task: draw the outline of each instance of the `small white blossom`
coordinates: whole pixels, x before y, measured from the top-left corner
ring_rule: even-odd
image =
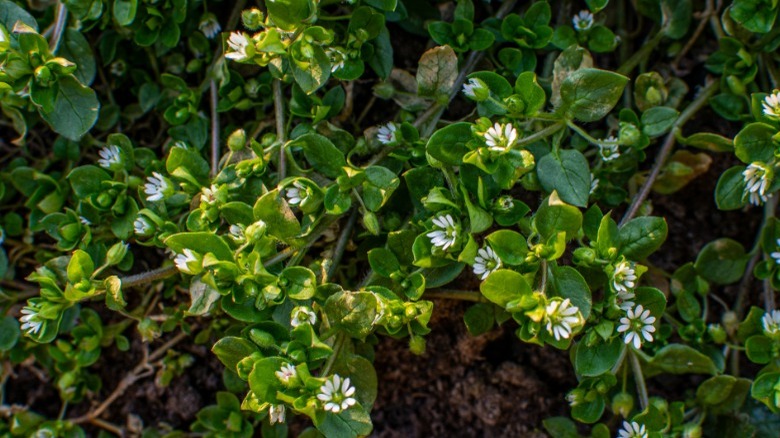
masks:
[[[378,141],[384,145],[388,145],[396,142],[397,140],[396,134],[397,126],[391,122],[384,125],[380,126],[378,130],[377,137]]]
[[[127,66],[124,60],[119,60],[115,61],[111,64],[110,69],[111,74],[115,76],[120,77],[124,76],[127,70]]]
[[[472,100],[479,101],[486,100],[489,96],[489,90],[484,82],[476,78],[471,78],[468,82],[463,84],[462,89],[463,94],[468,98]]]
[[[590,29],[593,24],[594,20],[594,16],[590,11],[586,10],[581,10],[578,14],[573,17],[572,21],[574,29],[578,31],[584,31]]]
[[[591,195],[598,189],[599,185],[600,182],[598,178],[593,178],[591,182],[589,193]]]
[[[771,258],[775,261],[776,264],[780,264],[780,251],[775,251],[771,253],[770,254]],[[779,237],[776,241],[776,243],[780,248],[780,239]]]
[[[780,310],[773,310],[771,311],[767,311],[762,318],[762,324],[764,332],[767,336],[774,337],[780,334]]]
[[[291,314],[291,327],[297,327],[305,323],[313,325],[316,323],[317,319],[315,312],[311,309],[305,306],[299,306],[294,308]]]
[[[773,119],[780,119],[780,90],[766,96],[766,97],[762,103],[764,115]]]
[[[208,39],[212,39],[220,33],[221,27],[215,15],[211,13],[205,13],[201,18],[199,24],[199,29]]]
[[[754,205],[760,205],[768,200],[768,196],[766,191],[770,183],[771,172],[763,163],[755,162],[747,166],[743,173],[744,180],[746,184],[745,192],[749,197],[749,202]]]
[[[344,67],[346,61],[348,56],[346,52],[340,48],[336,47],[332,47],[325,50],[327,55],[331,61],[331,73],[334,73]]]
[[[98,164],[102,167],[107,169],[111,169],[113,165],[120,165],[122,161],[119,147],[115,145],[111,145],[101,149],[99,152],[100,159],[98,159]]]
[[[179,271],[188,274],[193,275],[196,273],[192,268],[190,264],[193,263],[198,263],[199,261],[197,257],[193,251],[188,248],[184,248],[182,254],[177,254],[174,259],[174,263]]]
[[[579,311],[578,307],[572,305],[568,298],[562,301],[558,300],[553,300],[547,305],[546,310],[547,323],[546,328],[549,333],[554,336],[556,340],[567,339],[572,335],[572,326],[576,326],[580,321],[577,315]]]
[[[276,423],[285,423],[285,405],[271,405],[269,408],[269,423],[272,425]]]
[[[43,320],[38,313],[40,309],[36,304],[29,304],[20,310],[22,315],[19,319],[21,323],[21,330],[26,332],[29,335],[37,334],[42,329]]]
[[[433,219],[432,221],[436,229],[426,234],[431,240],[432,245],[440,248],[445,251],[456,243],[458,235],[457,227],[450,213],[445,215],[441,215]]]
[[[350,378],[342,379],[338,374],[334,374],[320,389],[320,393],[316,397],[324,403],[324,410],[338,413],[356,404],[356,399],[352,397],[355,392],[355,387],[350,385]]]
[[[626,316],[620,319],[620,326],[616,329],[620,333],[625,333],[624,343],[629,344],[633,342],[633,346],[637,349],[641,348],[642,338],[649,342],[653,341],[652,333],[656,331],[653,325],[657,319],[649,313],[651,312],[647,309],[644,309],[642,305],[638,305],[636,308],[628,310]]]
[[[140,236],[144,236],[148,234],[153,230],[153,226],[148,219],[142,216],[138,216],[134,221],[133,225],[135,234]]]
[[[228,46],[230,50],[225,56],[225,58],[237,61],[241,61],[245,60],[249,57],[246,50],[250,43],[246,35],[240,32],[232,32],[227,41]]]
[[[474,262],[473,269],[474,274],[478,276],[483,280],[487,278],[491,273],[499,269],[502,263],[500,258],[490,246],[487,246],[479,250]]]
[[[83,216],[79,216],[79,220],[82,224],[86,226],[90,226],[91,225],[91,221],[90,221],[85,217]]]
[[[630,290],[626,290],[624,291],[622,290],[617,292],[618,304],[621,310],[628,312],[627,311],[633,308],[635,304],[634,300],[635,296],[634,292]]]
[[[147,195],[147,201],[157,201],[162,200],[166,192],[170,190],[170,185],[167,179],[158,172],[153,172],[152,176],[148,177],[147,182],[144,186],[144,191]]]
[[[293,184],[293,187],[285,189],[285,195],[289,204],[293,206],[297,206],[303,203],[307,198],[307,190],[305,186],[296,180]]]
[[[292,364],[284,364],[280,370],[275,372],[276,377],[283,383],[289,383],[290,380],[297,377],[297,372],[295,368]]]
[[[511,123],[503,125],[496,123],[484,133],[484,138],[486,143],[490,150],[498,152],[504,152],[510,149],[518,139],[518,133]]]
[[[597,144],[600,150],[600,155],[603,161],[610,161],[618,158],[620,155],[618,140],[615,136],[611,136]]]
[[[634,422],[629,423],[628,421],[624,421],[622,429],[618,433],[618,438],[648,438],[648,434],[645,425]]]
[[[213,184],[209,187],[203,187],[201,193],[201,202],[205,202],[205,203],[210,205],[217,201],[217,197],[216,195],[218,190],[217,186]]]
[[[615,291],[625,294],[636,286],[637,275],[632,263],[624,260],[616,265],[612,277],[612,285]]]
[[[234,239],[234,240],[241,241],[245,240],[245,235],[244,228],[240,225],[234,224],[229,226],[229,233],[230,237]]]

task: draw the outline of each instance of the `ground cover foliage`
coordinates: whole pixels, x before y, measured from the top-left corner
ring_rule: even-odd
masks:
[[[477,339],[506,332],[534,358],[560,350],[572,382],[565,390],[566,412],[541,412],[543,421],[523,427],[555,437],[622,437],[775,436],[780,425],[780,314],[774,293],[780,286],[780,224],[775,217],[780,131],[777,2],[760,0],[415,1],[399,0],[271,0],[248,2],[181,0],[0,1],[0,360],[0,436],[177,436],[354,437],[375,433],[372,415],[382,378],[373,367],[386,353],[381,338],[399,339],[412,354],[424,356],[437,308],[454,309],[446,301],[467,302],[458,321]],[[691,258],[668,266],[684,245],[671,234],[682,229],[695,243],[713,232],[654,213],[654,200],[673,197],[705,177],[713,180],[696,204],[731,212],[755,242],[747,246],[727,236],[702,243]],[[138,415],[116,416],[116,405],[132,405],[131,388],[148,379],[159,392],[196,373],[210,383],[204,403],[166,408],[193,410],[180,425]]]

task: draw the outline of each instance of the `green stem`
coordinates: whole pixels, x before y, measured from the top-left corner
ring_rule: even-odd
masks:
[[[149,271],[133,275],[120,279],[122,288],[123,289],[140,286],[158,280],[164,279],[175,275],[179,270],[173,265],[159,268]]]
[[[447,289],[436,289],[434,290],[425,291],[424,298],[429,299],[445,299],[478,302],[483,301],[481,294],[474,291],[455,290]]]
[[[583,129],[574,123],[570,120],[566,121],[567,126],[576,132],[585,139],[592,144],[597,145],[614,143],[616,142],[609,142],[604,140],[600,140],[595,138],[590,135]]]
[[[274,104],[276,123],[277,141],[280,145],[278,159],[278,180],[280,181],[284,179],[286,174],[286,157],[284,151],[284,145],[286,142],[286,131],[285,124],[284,103],[281,85],[281,81],[276,78],[273,82]]]
[[[657,155],[653,166],[648,176],[632,201],[620,222],[620,226],[622,226],[635,216],[641,205],[648,196],[653,185],[660,173],[663,166],[675,143],[675,132],[679,129],[699,110],[708,103],[709,98],[718,90],[719,81],[712,81],[704,87],[694,101],[690,103],[680,115],[670,131],[667,135],[663,144]]]
[[[219,143],[219,116],[217,111],[218,97],[218,92],[216,84],[214,80],[210,80],[210,104],[211,126],[211,173],[212,177],[216,176],[218,171],[220,146]]]
[[[331,257],[331,265],[328,270],[327,275],[326,282],[333,278],[336,272],[350,236],[357,220],[358,210],[353,208],[352,212],[334,247],[333,254]]]
[[[317,17],[318,22],[319,21],[333,21],[344,20],[348,20],[352,18],[352,14],[346,14],[348,15],[334,16],[323,16],[321,15]]]
[[[653,38],[646,43],[625,62],[620,66],[616,72],[622,75],[628,75],[641,61],[645,60],[660,42],[664,35],[659,31]]]
[[[649,399],[646,385],[640,363],[635,351],[631,350],[628,354],[637,388],[637,392],[639,399],[641,411],[644,411],[647,407],[649,403]],[[632,347],[626,347],[629,349]]]
[[[337,358],[345,343],[348,336],[342,332],[338,332],[336,336],[334,343],[332,356],[330,356],[320,372],[320,376],[326,376],[330,374]]]
[[[524,146],[535,142],[545,138],[559,131],[565,127],[566,123],[562,121],[558,122],[519,140],[513,145],[512,149],[518,149]]]

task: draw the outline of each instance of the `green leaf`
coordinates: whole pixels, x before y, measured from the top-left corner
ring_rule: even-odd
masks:
[[[567,240],[573,238],[581,227],[583,218],[580,210],[573,206],[566,204],[558,197],[557,192],[554,192],[542,202],[534,217],[534,224],[544,241],[548,239],[559,232],[565,232]]]
[[[756,161],[767,162],[771,161],[774,157],[774,152],[777,146],[772,137],[777,133],[777,129],[770,125],[763,123],[751,123],[744,127],[734,138],[734,150],[735,154],[743,163],[748,164]]]
[[[298,300],[307,300],[313,297],[316,291],[317,281],[315,274],[309,269],[302,266],[292,266],[284,269],[278,278],[285,282],[284,288],[290,298]]]
[[[546,155],[539,160],[536,171],[540,182],[545,191],[550,192],[556,191],[564,202],[580,207],[585,207],[588,201],[591,182],[591,175],[587,159],[577,150],[565,149],[557,152],[552,152]]]
[[[90,130],[97,120],[100,104],[94,91],[78,82],[74,76],[65,76],[58,81],[58,91],[54,101],[54,110],[46,113],[42,108],[38,109],[42,117],[52,128],[56,132],[74,141],[78,140]]]
[[[658,249],[665,242],[668,232],[668,228],[665,219],[661,217],[646,216],[633,219],[620,228],[619,233],[619,237],[621,253],[631,260],[643,260]]]
[[[576,424],[570,419],[566,417],[551,417],[543,420],[543,425],[545,429],[550,435],[553,438],[580,438],[580,434],[578,433]]]
[[[370,417],[363,407],[359,403],[351,407],[336,414],[327,411],[318,415],[318,419],[315,424],[320,432],[327,437],[352,438],[356,438],[360,436],[366,436],[370,434],[373,428]],[[319,420],[321,416],[323,420]]]
[[[672,39],[681,39],[686,35],[689,28],[692,17],[692,5],[691,0],[661,0],[660,4],[662,16],[662,31],[664,35]]]
[[[391,251],[385,248],[374,248],[368,252],[368,260],[371,267],[376,273],[382,276],[387,277],[394,273],[399,271],[401,267],[399,261]]]
[[[107,181],[111,179],[110,175],[103,169],[92,165],[80,166],[74,169],[68,174],[67,178],[72,187],[74,192],[79,198],[84,199],[94,194],[99,193],[102,189],[102,182]]]
[[[771,30],[776,19],[777,14],[776,3],[756,0],[735,0],[728,10],[733,19],[752,32],[761,33],[766,33]]]
[[[19,322],[17,319],[12,316],[8,315],[0,319],[0,351],[8,351],[16,345],[21,334]]]
[[[650,108],[642,113],[641,120],[643,133],[651,137],[657,137],[666,133],[672,128],[677,120],[679,113],[676,109],[663,106],[659,106]]]
[[[266,223],[268,233],[282,240],[289,240],[301,233],[301,226],[296,217],[286,202],[279,194],[278,190],[273,190],[259,198],[255,204],[253,210],[256,219],[262,220]]]
[[[690,347],[680,344],[671,344],[661,349],[650,361],[651,368],[646,372],[646,377],[651,377],[662,372],[673,374],[709,374],[713,375],[718,374],[718,369],[709,357]]]
[[[235,371],[238,362],[255,352],[259,351],[256,345],[248,340],[243,338],[232,336],[226,336],[215,343],[211,350],[224,365],[230,370]]]
[[[331,64],[330,59],[324,50],[320,46],[311,45],[312,56],[305,62],[300,62],[296,61],[292,62],[292,71],[296,82],[306,94],[311,94],[323,86],[324,86],[330,77],[331,69]]]
[[[437,98],[442,98],[449,95],[454,85],[458,73],[457,68],[458,63],[457,56],[450,46],[440,46],[431,49],[425,52],[420,59],[416,77],[419,95]]]
[[[747,339],[745,344],[747,356],[752,362],[760,364],[767,364],[775,357],[774,342],[766,336],[762,335],[754,335]]]
[[[74,74],[77,79],[84,85],[90,85],[95,78],[96,72],[95,56],[89,43],[81,32],[71,28],[67,28],[63,35],[63,39],[58,49],[57,54],[75,63],[77,68]]]
[[[215,307],[216,303],[222,296],[219,291],[215,289],[199,279],[196,279],[191,282],[189,289],[191,303],[186,313],[188,315],[196,315],[194,316],[204,315],[212,311]]]
[[[472,138],[471,128],[472,124],[464,122],[457,122],[449,125],[436,131],[430,138],[426,145],[426,150],[429,155],[442,163],[450,165],[458,165],[462,163],[463,157],[470,149],[465,145]]]
[[[212,253],[218,260],[225,261],[234,261],[233,252],[222,237],[212,232],[184,232],[171,235],[164,240],[165,245],[178,253],[182,253],[185,248],[189,249],[202,255]]]
[[[494,311],[495,307],[491,304],[487,303],[477,303],[470,307],[464,314],[464,322],[469,333],[473,336],[478,336],[487,332],[494,326]]]
[[[280,380],[276,377],[275,372],[279,371],[284,364],[289,363],[278,357],[267,357],[256,362],[249,376],[248,381],[251,390],[261,403],[266,403],[279,404],[276,397],[277,391],[283,391],[284,387]]]
[[[299,147],[302,149],[307,160],[314,169],[331,178],[336,178],[343,173],[343,167],[346,166],[346,161],[343,153],[327,138],[319,134],[309,133],[301,136],[290,142],[286,147],[290,148]]]
[[[590,68],[583,68],[572,73],[563,80],[560,93],[562,102],[558,111],[568,116],[584,122],[591,122],[599,120],[606,116],[616,104],[628,82],[628,78],[614,72]]]
[[[523,296],[531,293],[531,287],[522,275],[514,271],[503,269],[499,269],[491,274],[488,278],[481,283],[480,288],[481,293],[490,301],[502,307],[506,307],[509,302],[522,298]]]
[[[373,323],[377,316],[377,300],[374,294],[370,292],[363,292],[341,291],[329,296],[324,305],[324,309],[329,321],[337,328],[356,338],[364,338],[373,332]]]
[[[67,267],[67,273],[68,281],[73,284],[77,283],[83,280],[89,280],[93,273],[95,268],[92,259],[89,254],[82,250],[75,250],[72,255]]]
[[[707,406],[709,411],[715,413],[724,413],[738,410],[742,405],[750,389],[751,383],[749,379],[741,378],[725,375],[713,377],[701,383],[697,389],[696,394],[697,401],[702,404]]]
[[[621,338],[613,338],[609,342],[592,345],[585,345],[585,341],[581,341],[576,344],[574,348],[573,359],[575,370],[578,375],[589,377],[599,376],[610,370],[615,366],[622,355],[622,352],[626,347]]]
[[[723,210],[736,210],[744,207],[747,201],[745,194],[746,185],[743,174],[745,166],[736,166],[727,170],[719,177],[715,191],[715,198],[718,209]]]
[[[592,301],[590,289],[587,282],[583,277],[575,268],[568,266],[552,266],[551,269],[550,283],[556,295],[566,299],[570,299],[571,303],[578,308],[585,320],[590,316]]]
[[[137,12],[137,4],[138,0],[115,0],[113,4],[113,15],[115,19],[120,26],[128,26],[133,23]]]
[[[302,26],[304,21],[315,12],[312,8],[313,3],[308,0],[268,0],[264,3],[268,11],[268,16],[276,26],[286,31],[292,31]]]
[[[718,284],[729,284],[739,281],[743,276],[749,257],[745,252],[744,247],[739,243],[731,239],[725,238],[721,238],[709,243],[700,251],[694,266],[696,270],[702,277],[711,282]]]
[[[525,239],[521,234],[511,230],[503,229],[494,232],[487,236],[486,240],[490,246],[500,258],[502,262],[511,265],[519,265],[523,263],[528,253],[528,247]]]
[[[20,21],[33,29],[37,32],[38,30],[38,25],[35,19],[23,8],[18,5],[14,2],[9,0],[0,0],[0,22],[6,29],[9,33],[13,29],[17,21]]]

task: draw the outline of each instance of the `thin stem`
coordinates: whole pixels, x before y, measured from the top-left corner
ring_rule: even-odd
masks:
[[[764,307],[767,312],[775,309],[775,300],[774,291],[770,283],[769,277],[763,280]],[[769,220],[774,217],[775,209],[777,205],[777,198],[774,196],[768,198],[764,205],[762,225],[759,229],[759,236],[761,236],[761,231]],[[764,253],[764,259],[768,261],[769,256]]]
[[[320,376],[325,376],[329,375],[332,370],[334,364],[347,339],[347,335],[342,332],[338,332],[336,336],[334,343],[333,352],[320,372]]]
[[[565,122],[561,121],[551,125],[529,136],[523,138],[519,140],[513,145],[513,149],[517,149],[521,147],[535,142],[545,138],[561,130],[566,126]]]
[[[331,265],[328,270],[327,275],[326,282],[330,280],[335,275],[352,231],[357,220],[358,213],[358,209],[353,209],[352,213],[349,218],[337,241],[333,251],[333,254],[331,258]]]
[[[217,111],[218,93],[215,81],[212,79],[210,82],[210,99],[211,121],[211,171],[212,177],[217,175],[218,170],[220,148],[219,141],[219,116]]]
[[[570,128],[576,132],[586,140],[592,144],[596,145],[609,144],[610,142],[602,140],[597,139],[588,134],[586,131],[574,123],[570,120],[567,120],[566,124]],[[614,144],[616,143],[612,142]]]
[[[480,293],[473,291],[442,289],[437,289],[433,290],[425,291],[424,298],[429,299],[445,299],[478,302],[483,301]]]
[[[663,34],[659,31],[653,38],[646,43],[625,62],[618,68],[617,73],[624,75],[628,74],[641,62],[646,59],[658,44],[663,37]]]
[[[50,52],[55,53],[59,46],[61,39],[62,35],[64,31],[67,20],[68,11],[65,5],[62,1],[58,1],[56,8],[56,19],[52,34],[51,40],[49,42]]]
[[[634,376],[641,409],[643,411],[647,408],[649,401],[646,384],[642,373],[641,365],[635,352],[632,349],[628,354]]]
[[[649,194],[661,170],[675,143],[675,133],[679,129],[699,110],[707,103],[709,98],[718,90],[719,81],[712,81],[704,87],[696,98],[680,115],[670,131],[667,135],[662,146],[657,155],[653,166],[647,178],[636,195],[629,206],[620,223],[621,226],[634,217],[642,204]]]
[[[284,145],[286,142],[285,115],[284,110],[284,99],[280,80],[276,79],[273,82],[274,104],[276,121],[277,141],[280,143],[278,163],[279,168],[278,171],[279,181],[283,180],[286,175],[286,157],[284,151]]]
[[[129,276],[121,279],[121,285],[123,289],[134,287],[153,282],[154,281],[164,279],[174,275],[179,271],[175,266],[166,266],[149,271]]]

